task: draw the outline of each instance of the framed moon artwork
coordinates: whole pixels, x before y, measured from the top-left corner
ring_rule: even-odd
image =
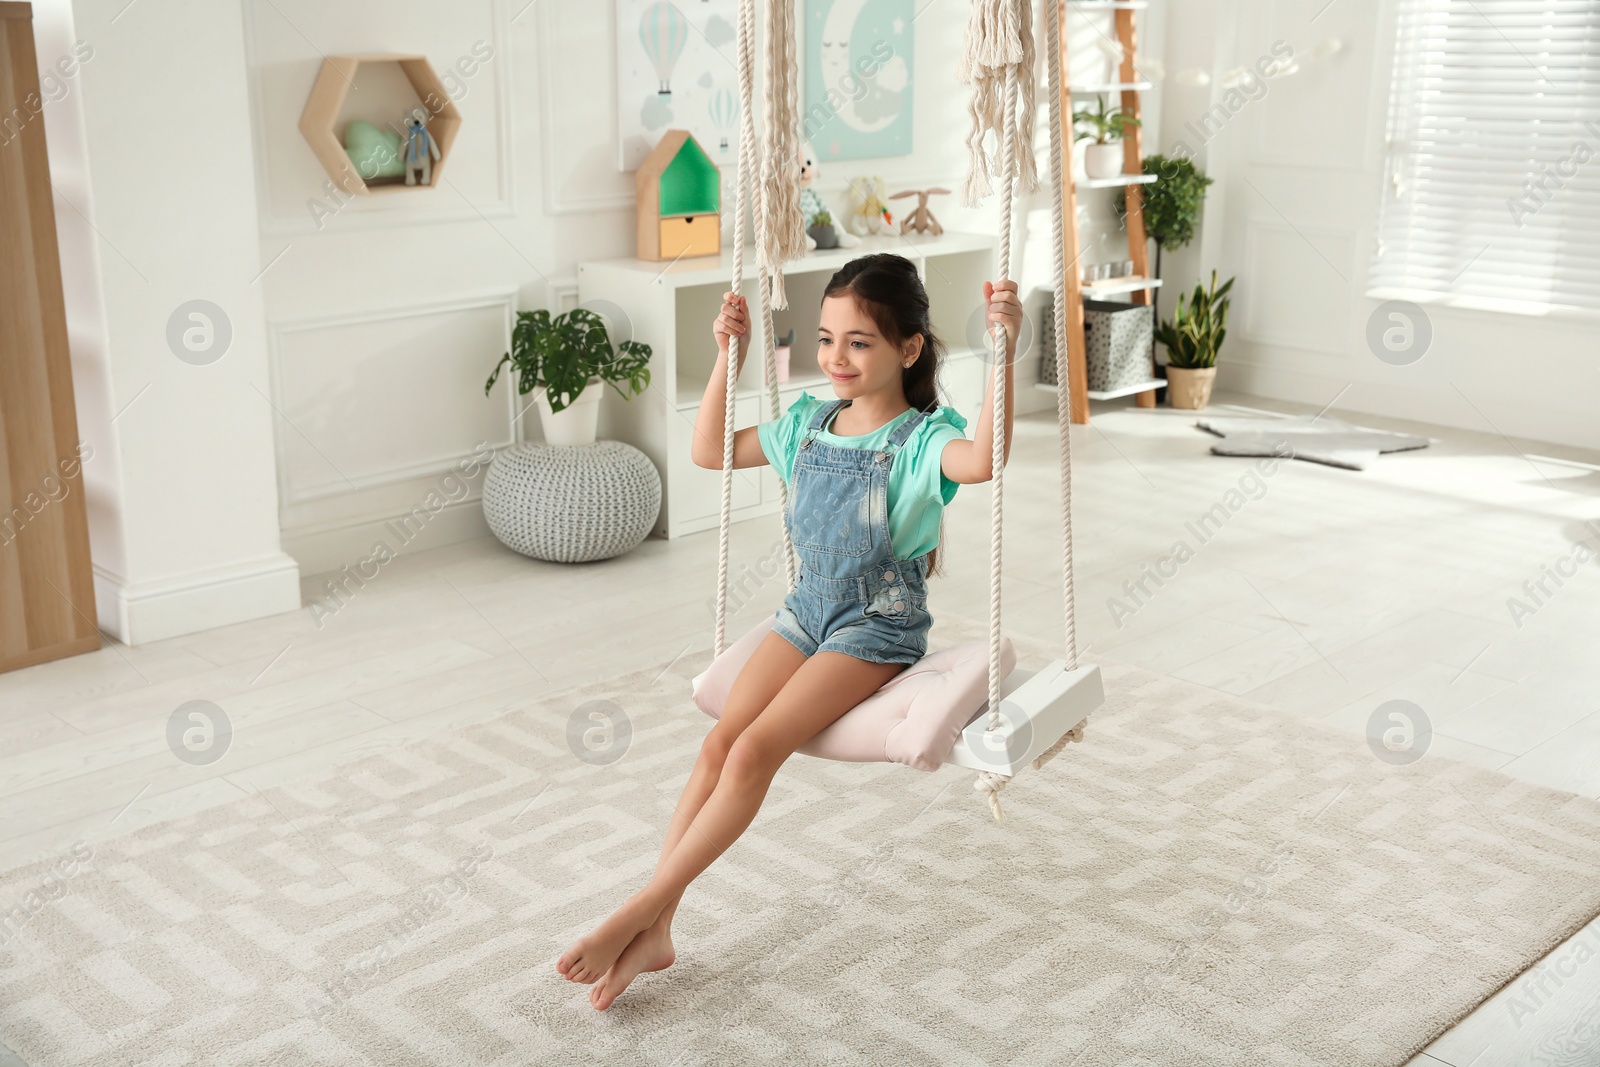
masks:
[[[906,155],[912,151],[912,87],[914,0],[804,0],[803,51],[802,136],[811,142],[820,162]]]

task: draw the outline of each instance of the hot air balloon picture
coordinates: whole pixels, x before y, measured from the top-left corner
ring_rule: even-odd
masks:
[[[709,116],[719,136],[719,153],[726,154],[730,147],[730,133],[738,116],[738,105],[732,92],[727,87],[720,87],[712,94],[708,106]]]
[[[615,0],[615,19],[617,166],[622,171],[635,171],[668,128],[690,129],[718,165],[733,160],[741,109],[731,72],[735,69],[738,13],[737,0]]]
[[[658,96],[670,96],[672,91],[670,85],[671,76],[687,42],[690,28],[687,18],[669,0],[660,0],[646,9],[640,19],[640,39],[644,49],[655,69],[660,82]]]

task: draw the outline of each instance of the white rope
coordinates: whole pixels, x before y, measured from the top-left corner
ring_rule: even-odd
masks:
[[[969,137],[969,173],[964,194],[969,207],[988,190],[989,162],[982,146],[985,132],[992,129],[1001,152],[997,173],[1003,182],[1000,213],[997,278],[1010,279],[1013,197],[1036,186],[1036,170],[1032,158],[1034,57],[1031,0],[973,0],[964,37],[966,49],[958,68],[958,78],[973,88],[969,110],[974,126]],[[992,474],[990,604],[990,657],[988,683],[988,731],[1001,728],[1001,582],[1007,357],[1008,337],[1002,324],[993,328]],[[994,771],[979,771],[973,788],[985,794],[996,822],[1004,819],[999,794],[1011,777]],[[1019,129],[1018,114],[1019,87],[1024,86],[1027,125]]]
[[[1058,421],[1060,445],[1060,492],[1063,544],[1065,658],[1068,671],[1077,667],[1071,501],[1072,497],[1072,474],[1070,458],[1070,377],[1068,369],[1065,228],[1060,46],[1059,33],[1059,0],[1046,0],[1047,28],[1046,34],[1050,137],[1050,174],[1052,189],[1052,237],[1054,265],[1054,292],[1053,305]]]
[[[758,258],[758,300],[763,328],[764,376],[769,402],[769,419],[780,417],[776,363],[768,256],[778,256],[777,294],[782,297],[781,261],[801,253],[784,254],[783,227],[772,228],[773,204],[784,200],[784,182],[774,180],[780,173],[765,163],[756,135],[754,116],[754,46],[755,0],[739,0],[736,37],[737,65],[741,114],[735,195],[731,293],[742,296],[747,202],[752,190],[756,200],[749,213],[754,217]],[[775,8],[788,7],[780,0],[768,0],[768,76],[766,82],[767,130],[780,127],[790,130],[793,147],[788,150],[794,161],[793,176],[787,184],[793,191],[793,214],[800,237],[800,253],[804,251],[803,217],[798,202],[798,143],[796,134],[792,10],[787,30],[772,27]],[[725,650],[730,546],[735,421],[738,373],[737,338],[731,338],[727,363],[717,597],[714,656]],[[797,583],[797,561],[786,521],[782,531],[788,587],[791,592]],[[780,37],[788,38],[787,60],[773,61],[773,44]],[[780,479],[780,506],[782,515],[788,514],[788,485]],[[773,86],[773,73],[787,71],[788,89]]]
[[[736,35],[738,58],[738,75],[741,106],[741,128],[735,190],[732,275],[730,288],[736,299],[742,294],[747,189],[751,179],[754,140],[752,70],[753,48],[752,40],[754,0],[739,0]],[[732,496],[735,404],[738,370],[737,349],[739,338],[730,336],[726,365],[724,439],[721,492],[721,518],[719,531],[718,584],[714,638],[714,655],[720,656],[726,646],[726,627]]]
[[[1077,668],[1071,499],[1072,481],[1070,450],[1070,376],[1068,372],[1065,229],[1061,95],[1062,81],[1059,32],[1059,0],[1045,0],[1046,21],[1047,85],[1049,96],[1050,152],[1050,177],[1053,190],[1052,217],[1054,268],[1054,291],[1053,308],[1060,457],[1060,494],[1063,538],[1062,547],[1065,660],[1068,671]],[[1081,741],[1086,721],[1081,722],[1032,762],[1033,768],[1040,769],[1073,741]]]
[[[762,306],[764,350],[764,380],[767,391],[769,420],[776,422],[781,416],[777,376],[775,333],[772,302],[765,297],[769,282],[767,270],[763,267],[758,270]],[[793,592],[798,582],[798,565],[796,553],[791,539],[787,517],[789,513],[789,486],[780,476],[779,483],[781,527],[788,592]]]

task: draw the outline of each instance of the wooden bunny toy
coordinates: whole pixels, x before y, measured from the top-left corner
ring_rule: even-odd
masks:
[[[899,233],[904,234],[909,230],[920,233],[926,233],[936,236],[943,233],[942,227],[927,206],[929,196],[950,193],[948,189],[934,187],[926,190],[906,190],[893,194],[889,199],[895,199],[913,196],[918,196],[918,206],[902,220]]]

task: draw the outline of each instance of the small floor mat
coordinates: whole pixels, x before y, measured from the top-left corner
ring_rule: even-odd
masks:
[[[1281,455],[1290,450],[1295,458],[1355,470],[1364,470],[1382,453],[1425,448],[1430,440],[1420,436],[1370,429],[1325,416],[1294,416],[1281,418],[1239,417],[1210,417],[1198,419],[1195,425],[1223,439],[1210,447],[1213,454],[1237,456]]]

